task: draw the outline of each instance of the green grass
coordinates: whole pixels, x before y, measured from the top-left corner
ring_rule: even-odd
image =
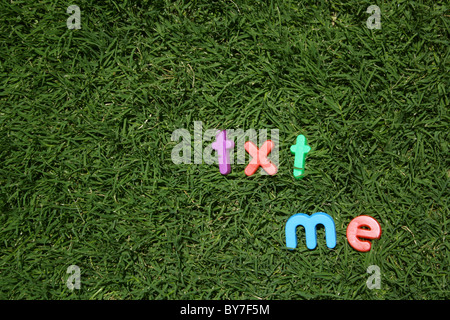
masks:
[[[2,1],[0,7],[0,299],[449,299],[449,126],[449,6],[430,1],[175,1]],[[280,164],[277,176],[244,176],[245,165],[233,165],[230,175],[222,176],[215,165],[173,165],[171,132],[182,127],[193,133],[193,121],[202,121],[204,128],[280,129]],[[293,251],[285,249],[284,226],[290,216],[300,212],[310,214],[323,210],[336,220],[337,248],[326,248],[323,228],[318,231],[318,248],[307,250],[303,233],[299,232],[299,247]],[[383,233],[367,254],[351,249],[344,234],[350,220],[363,213],[379,220]],[[305,134],[312,149],[306,160],[306,176],[297,182],[292,175],[293,157],[288,150],[298,134]],[[74,263],[81,268],[81,290],[70,291],[66,286],[67,268]],[[366,7],[376,3],[381,9],[381,30],[368,30]],[[81,30],[68,30],[66,8],[73,3],[81,8]],[[381,267],[381,289],[367,289],[368,265]]]

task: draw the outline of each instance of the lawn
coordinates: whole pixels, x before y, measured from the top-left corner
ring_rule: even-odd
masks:
[[[0,299],[361,299],[449,299],[450,247],[449,234],[449,56],[450,5],[435,1],[239,1],[56,1],[12,1],[0,2]],[[171,139],[173,131],[184,128],[194,135],[194,121],[201,121],[204,129],[256,129],[279,129],[279,163],[277,175],[244,175],[246,164],[233,164],[229,175],[222,175],[216,164],[175,164],[170,157],[178,142]],[[332,250],[326,246],[324,228],[317,229],[318,248],[308,250],[302,229],[298,228],[298,248],[287,250],[284,230],[287,219],[297,213],[311,214],[324,211],[335,220],[338,244]],[[367,253],[355,251],[346,240],[346,227],[358,215],[371,215],[381,224],[382,234]],[[294,158],[289,149],[298,135],[305,135],[311,148],[305,163],[305,176],[297,181],[292,174]],[[379,5],[382,29],[367,28],[368,6]],[[80,289],[70,290],[66,284],[70,265],[80,266]],[[373,264],[380,268],[381,288],[369,290],[367,268]],[[81,29],[68,29],[69,5],[80,6]]]

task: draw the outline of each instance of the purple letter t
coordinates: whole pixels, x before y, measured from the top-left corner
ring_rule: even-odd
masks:
[[[216,136],[216,141],[211,144],[212,148],[217,151],[218,157],[219,169],[221,174],[225,175],[231,173],[231,168],[228,149],[234,148],[234,141],[226,139],[226,130],[221,130]]]

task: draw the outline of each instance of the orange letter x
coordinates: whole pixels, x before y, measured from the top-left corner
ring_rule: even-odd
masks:
[[[250,141],[247,141],[244,145],[245,149],[252,157],[252,159],[245,169],[245,173],[248,177],[254,174],[260,166],[270,175],[275,175],[277,172],[277,167],[267,159],[267,156],[271,151],[274,146],[274,144],[271,140],[266,140],[259,150],[256,145]]]

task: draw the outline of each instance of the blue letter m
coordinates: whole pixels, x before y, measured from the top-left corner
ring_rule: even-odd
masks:
[[[336,232],[334,220],[330,215],[322,212],[317,212],[310,216],[306,214],[300,213],[294,215],[289,218],[285,226],[286,242],[286,246],[291,250],[297,247],[297,241],[296,228],[300,225],[304,226],[306,238],[306,244],[308,249],[314,249],[317,245],[316,224],[322,224],[325,228],[326,243],[328,248],[334,248],[336,245]]]

